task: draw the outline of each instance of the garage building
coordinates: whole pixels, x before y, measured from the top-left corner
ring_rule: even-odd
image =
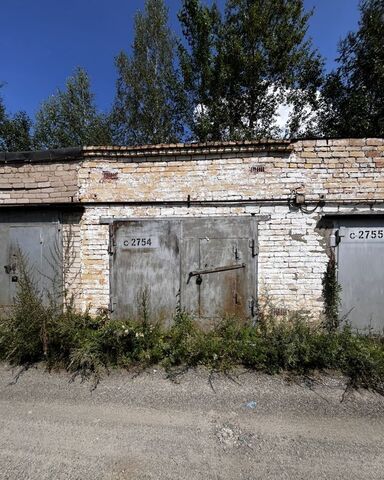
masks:
[[[338,282],[342,286],[340,316],[349,320],[355,328],[382,330],[384,326],[384,139],[316,139],[312,140],[278,141],[271,140],[161,145],[133,147],[99,146],[37,152],[0,153],[0,306],[11,305],[17,288],[19,269],[17,252],[22,251],[32,269],[41,292],[48,292],[57,277],[64,281],[65,297],[73,296],[77,306],[94,312],[107,309],[116,317],[135,316],[139,305],[139,298],[145,291],[152,311],[168,322],[179,304],[207,322],[226,312],[257,320],[258,307],[266,300],[280,316],[295,310],[309,310],[315,320],[320,318],[323,308],[322,283],[329,260],[335,257]]]

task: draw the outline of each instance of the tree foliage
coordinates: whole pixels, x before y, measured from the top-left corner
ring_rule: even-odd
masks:
[[[306,35],[310,13],[305,13],[302,0],[227,0],[223,19],[215,4],[211,7],[201,5],[200,0],[185,0],[179,16],[187,46],[180,46],[180,58],[185,88],[188,94],[192,114],[191,129],[200,140],[211,139],[241,139],[280,135],[275,123],[278,107],[283,103],[289,103],[292,107],[289,125],[289,135],[296,135],[300,130],[308,113],[308,107],[316,108],[317,93],[322,77],[322,61]]]
[[[135,35],[132,54],[128,56],[125,52],[121,52],[116,59],[116,66],[118,71],[117,90],[112,114],[114,130],[114,139],[116,143],[129,145],[134,144],[168,143],[177,141],[183,136],[185,108],[182,86],[175,68],[175,39],[167,25],[168,19],[168,13],[163,0],[146,0],[145,13],[139,12],[135,18]]]
[[[222,84],[222,72],[220,44],[220,36],[222,27],[220,11],[215,3],[211,7],[201,4],[199,0],[184,0],[182,9],[179,14],[179,20],[182,26],[182,31],[188,47],[179,42],[179,59],[183,76],[184,88],[188,98],[187,118],[192,134],[195,138],[202,140],[220,138],[222,100],[221,96]]]
[[[20,151],[29,150],[31,147],[31,140],[30,131],[32,123],[30,119],[25,112],[18,112],[11,117],[6,111],[2,98],[0,96],[0,151]]]
[[[383,44],[384,22],[384,4],[382,0],[363,0],[360,4],[361,15],[358,30],[348,34],[340,44],[339,49],[338,68],[328,76],[322,94],[324,101],[321,117],[321,132],[327,136],[340,137],[379,137],[384,136],[384,51]]]
[[[59,91],[43,103],[36,116],[34,143],[36,148],[49,149],[88,145],[104,145],[110,143],[110,136],[107,118],[97,112],[93,94],[90,89],[90,83],[87,73],[79,67],[73,76],[68,78],[65,91]]]
[[[323,80],[323,61],[306,33],[311,13],[304,10],[304,0],[226,0],[224,10],[220,10],[215,2],[204,0],[182,0],[179,15],[183,38],[178,40],[168,26],[168,11],[163,0],[146,0],[144,11],[135,16],[135,35],[131,53],[122,52],[115,58],[118,76],[112,112],[106,116],[98,112],[87,73],[79,67],[68,80],[64,90],[59,90],[42,104],[34,124],[24,111],[9,115],[0,96],[0,150],[28,150],[111,143],[133,145],[177,142],[186,138],[194,140],[236,140],[266,137],[321,135],[332,137],[384,137],[384,54],[382,35],[384,31],[384,0],[360,0],[361,17],[357,31],[348,34],[339,46],[338,67]],[[282,129],[278,119],[282,106],[290,112],[287,127]]]

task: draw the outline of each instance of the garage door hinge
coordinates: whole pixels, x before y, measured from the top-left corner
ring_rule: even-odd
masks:
[[[117,298],[113,296],[110,298],[110,302],[109,309],[111,313],[114,312],[115,309],[117,304]]]
[[[330,235],[330,239],[329,241],[330,247],[337,247],[340,243],[343,237],[345,237],[346,231],[345,232],[345,227],[340,227],[340,228]]]
[[[115,253],[116,249],[116,244],[115,237],[112,233],[112,235],[110,235],[110,238],[108,252],[111,256],[112,255]]]
[[[253,319],[256,315],[256,302],[254,298],[253,297],[248,300],[248,305],[250,310],[251,316]]]
[[[259,247],[256,243],[255,239],[251,239],[249,242],[249,247],[251,248],[252,252],[252,257],[254,257],[258,255],[259,253]]]

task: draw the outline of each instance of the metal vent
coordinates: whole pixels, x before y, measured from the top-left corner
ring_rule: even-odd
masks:
[[[261,173],[265,172],[265,166],[263,165],[253,165],[252,167],[251,165],[250,171],[252,174]]]
[[[118,178],[118,172],[104,171],[102,173],[103,177],[103,181],[110,181],[117,180]]]

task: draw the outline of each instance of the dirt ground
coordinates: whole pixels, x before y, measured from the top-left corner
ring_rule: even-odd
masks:
[[[170,381],[162,369],[151,369],[137,376],[126,372],[114,372],[104,379],[94,391],[90,391],[90,383],[71,382],[67,373],[46,373],[42,367],[31,369],[22,374],[16,383],[12,383],[16,371],[0,364],[0,479],[93,479],[216,479],[264,479],[326,479],[371,480],[384,478],[384,398],[366,391],[347,393],[341,403],[345,385],[344,378],[327,375],[292,380],[282,376],[274,377],[242,371],[231,377],[216,374],[211,376],[205,370],[191,371],[177,378],[177,383]]]

